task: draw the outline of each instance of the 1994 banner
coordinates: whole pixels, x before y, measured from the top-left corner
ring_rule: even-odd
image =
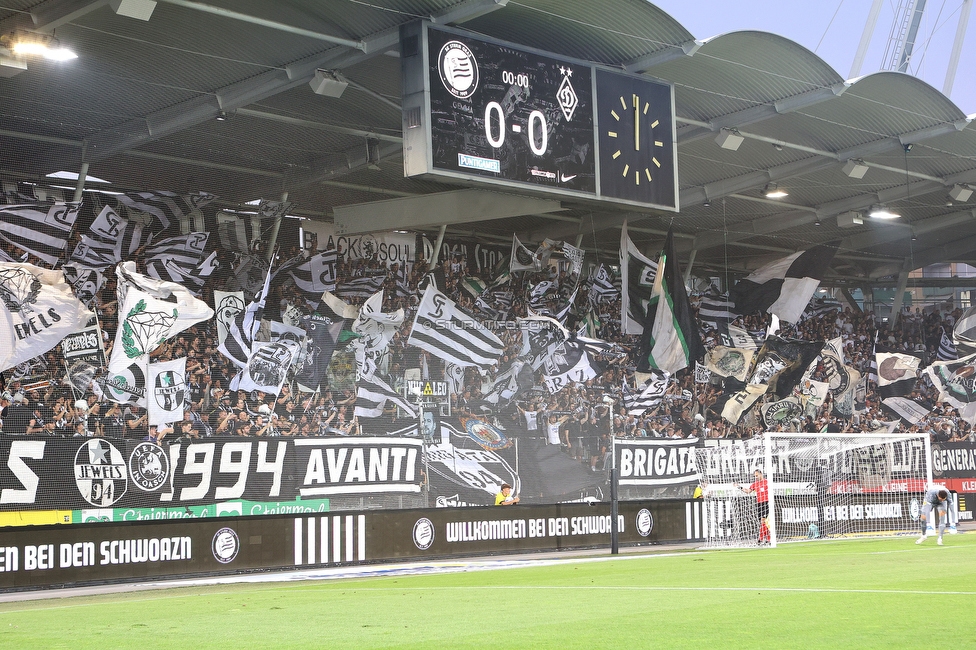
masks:
[[[160,445],[144,441],[97,438],[88,439],[20,438],[0,440],[0,510],[144,507],[195,505],[233,499],[264,501],[319,498],[347,494],[420,493],[422,480],[423,443],[420,439],[402,438],[279,438],[264,440],[233,438],[217,438]]]

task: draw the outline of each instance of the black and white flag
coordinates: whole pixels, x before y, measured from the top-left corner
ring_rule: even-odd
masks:
[[[205,232],[195,232],[189,234],[172,237],[155,242],[146,249],[146,263],[147,275],[159,280],[167,280],[172,282],[181,283],[184,277],[189,275],[203,260],[209,235]]]
[[[657,407],[662,402],[670,381],[670,374],[664,371],[652,369],[648,380],[635,391],[631,391],[625,382],[623,386],[623,403],[629,415],[641,415],[649,409]]]
[[[60,270],[53,271],[22,263],[0,263],[0,301],[3,307],[0,311],[0,371],[13,367],[54,348],[64,337],[84,329],[93,315],[75,296]]]
[[[121,403],[135,402],[145,407],[149,355],[165,341],[199,322],[213,318],[214,312],[208,305],[195,297],[183,286],[170,282],[157,280],[137,273],[134,262],[128,261],[116,266],[118,311],[119,323],[105,381],[106,398]]]
[[[81,235],[70,258],[70,263],[80,266],[93,269],[104,270],[118,262],[115,252],[115,246],[85,235]]]
[[[283,268],[293,280],[298,288],[304,293],[319,296],[326,291],[336,292],[336,272],[337,252],[334,248],[319,252],[305,260],[293,265]],[[280,273],[282,268],[276,274]]]
[[[243,253],[250,252],[255,242],[261,238],[261,221],[259,217],[247,218],[226,212],[218,212],[217,217],[217,233],[221,248],[228,251]]]
[[[614,300],[620,293],[614,284],[612,276],[608,269],[601,263],[593,272],[590,277],[590,283],[588,298],[591,304],[597,304],[602,302]]]
[[[241,369],[246,368],[250,357],[256,334],[262,317],[269,288],[270,272],[265,277],[264,286],[244,310],[238,313],[230,324],[224,341],[218,346],[218,350],[236,366]]]
[[[946,361],[955,360],[959,358],[956,348],[953,342],[946,332],[944,328],[940,328],[940,341],[937,356],[937,360],[942,361]]]
[[[384,381],[377,374],[370,378],[359,380],[357,387],[357,395],[354,412],[357,417],[374,418],[382,416],[387,401],[391,401],[406,412],[409,418],[417,418],[417,413],[414,407],[405,401],[402,395],[398,394]]]
[[[105,285],[105,278],[100,270],[76,265],[67,264],[62,267],[65,280],[71,286],[79,300],[90,309],[94,309],[95,298]]]
[[[81,203],[62,203],[58,204],[38,203],[36,204],[6,205],[0,206],[0,239],[28,253],[48,265],[54,266],[62,260],[70,234],[80,209]]]
[[[698,317],[700,321],[709,325],[714,329],[721,329],[721,326],[727,325],[737,317],[734,311],[734,304],[728,296],[728,293],[719,293],[713,289],[701,296],[699,303]]]
[[[424,293],[414,321],[408,343],[422,349],[443,360],[462,366],[477,366],[486,368],[495,364],[504,352],[504,345],[498,337],[473,318],[461,310],[445,295],[429,285]]]
[[[167,191],[149,191],[151,192],[128,193],[119,197],[119,201],[130,210],[147,214],[151,216],[158,226],[151,229],[156,232],[163,232],[186,221],[192,213],[197,212],[215,199],[215,195],[203,192],[182,195]]]
[[[535,254],[522,244],[518,237],[513,234],[513,241],[510,259],[510,272],[523,271],[537,271],[541,269],[541,261]]]
[[[875,356],[878,370],[878,391],[882,398],[910,395],[920,374],[921,359],[917,356],[908,353],[883,351],[879,349]]]
[[[952,338],[958,354],[966,356],[976,353],[976,305],[965,311],[953,327]]]
[[[766,331],[756,331],[748,330],[731,325],[728,325],[729,347],[757,350],[761,348],[766,338]]]
[[[176,422],[182,420],[188,393],[185,367],[187,358],[183,357],[172,361],[148,364],[147,388],[150,395],[147,399],[148,424],[157,426]]]
[[[360,299],[364,300],[373,295],[381,289],[386,278],[385,270],[384,271],[373,272],[368,275],[352,279],[338,284],[335,293],[340,297],[346,300]]]
[[[621,292],[622,296],[621,307],[621,333],[640,335],[644,333],[644,324],[647,320],[648,305],[651,300],[658,263],[649,259],[639,251],[628,236],[626,221],[621,229],[620,264],[622,281]]]
[[[352,343],[356,356],[358,373],[361,378],[369,379],[384,365],[383,360],[387,353],[389,345],[397,331],[404,321],[404,312],[402,308],[392,312],[383,312],[383,291],[381,290],[364,302],[355,321],[352,325],[352,331],[359,336]]]
[[[808,250],[798,252],[763,266],[735,285],[730,292],[737,313],[746,314],[766,312],[774,314],[784,321],[792,323],[798,322],[808,303],[819,286],[837,250],[837,243],[816,246]]]

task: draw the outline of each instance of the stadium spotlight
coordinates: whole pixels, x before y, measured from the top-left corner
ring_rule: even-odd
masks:
[[[777,183],[768,183],[761,192],[766,198],[774,199],[781,198],[788,196],[788,192],[778,187]]]
[[[133,18],[144,21],[149,21],[156,6],[157,2],[154,0],[110,0],[109,4],[114,12],[118,15]]]
[[[329,97],[340,98],[349,83],[338,72],[330,70],[323,70],[319,69],[315,74],[309,85],[316,94]]]
[[[868,216],[875,219],[884,220],[889,220],[901,218],[901,215],[891,211],[884,204],[877,204],[872,206],[868,213]]]
[[[215,120],[220,121],[226,121],[228,116],[226,112],[222,110],[220,110],[216,116]]]
[[[71,50],[62,46],[59,40],[52,35],[23,31],[17,31],[9,35],[3,37],[0,42],[10,53],[16,57],[41,56],[49,60],[61,62],[76,59],[78,55]]]

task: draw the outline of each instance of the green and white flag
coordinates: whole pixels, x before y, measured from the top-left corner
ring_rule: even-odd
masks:
[[[663,252],[659,260],[641,343],[641,353],[636,370],[643,372],[653,369],[663,370],[672,374],[691,365],[693,361],[701,360],[705,353],[698,324],[694,317],[680,271],[673,245],[673,233],[669,231]]]
[[[212,318],[215,312],[204,302],[196,298],[183,286],[170,282],[151,278],[136,272],[135,263],[130,261],[118,265],[116,269],[119,325],[108,366],[108,372],[105,382],[105,393],[108,399],[121,403],[135,403],[146,407],[147,378],[149,355],[164,342],[197,323]]]

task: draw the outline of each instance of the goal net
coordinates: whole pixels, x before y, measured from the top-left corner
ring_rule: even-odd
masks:
[[[755,471],[760,469],[768,486],[768,541],[772,546],[778,542],[883,535],[916,532],[921,499],[931,478],[929,437],[923,434],[840,434],[768,433],[751,440],[723,441],[697,450],[697,464],[703,497],[696,507],[696,524],[701,526],[706,547],[756,547],[763,536],[756,493],[746,491],[758,480]]]

